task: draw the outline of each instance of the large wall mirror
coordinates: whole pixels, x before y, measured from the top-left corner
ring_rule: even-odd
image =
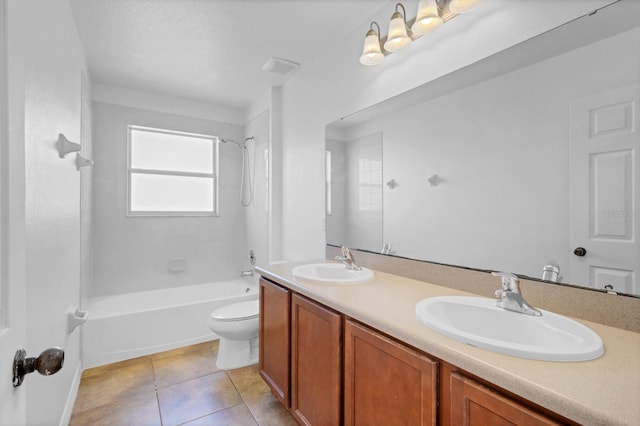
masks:
[[[640,295],[640,56],[640,4],[623,0],[411,91],[326,125],[327,171],[326,243],[432,262],[481,269],[510,271],[516,274],[629,295]]]

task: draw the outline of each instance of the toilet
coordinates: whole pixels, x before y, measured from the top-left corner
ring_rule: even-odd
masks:
[[[208,324],[209,328],[220,337],[219,347],[216,365],[219,369],[233,369],[255,364],[258,360],[259,301],[255,299],[231,304],[218,308],[211,313]]]

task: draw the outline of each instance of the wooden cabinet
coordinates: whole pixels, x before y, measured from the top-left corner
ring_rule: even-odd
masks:
[[[274,394],[286,407],[290,407],[290,319],[291,297],[290,291],[266,280],[260,278],[260,305],[259,338],[259,370],[261,376],[269,386]]]
[[[344,383],[345,405],[344,409],[345,425],[435,425],[437,420],[437,373],[438,363],[424,354],[392,340],[351,320],[346,320],[345,325],[345,376]]]
[[[341,350],[342,334],[342,318],[340,314],[297,294],[293,294],[291,316],[291,341],[292,355],[291,382],[292,386],[291,403],[291,411],[298,422],[307,425],[339,425],[341,421],[342,354]]]
[[[545,426],[567,424],[556,421],[541,414],[521,403],[497,392],[475,381],[456,372],[452,372],[449,377],[451,410],[450,415],[450,424],[458,426],[511,426],[515,425],[530,426]]]
[[[292,414],[298,423],[306,425],[444,425],[460,426],[543,425],[576,424],[518,396],[476,378],[443,360],[436,360],[427,355],[291,290],[265,279],[260,279],[260,355],[259,364],[260,374],[276,396]]]

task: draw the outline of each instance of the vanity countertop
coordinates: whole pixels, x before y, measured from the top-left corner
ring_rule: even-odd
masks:
[[[424,282],[376,271],[374,280],[364,284],[350,285],[328,285],[293,279],[291,269],[302,263],[280,263],[256,269],[262,276],[277,281],[290,289],[315,300],[438,358],[572,420],[585,425],[640,425],[640,405],[637,400],[640,393],[640,334],[582,320],[577,320],[597,332],[604,342],[605,354],[596,360],[581,362],[555,362],[528,360],[487,351],[469,346],[444,336],[419,323],[415,315],[415,306],[420,300],[430,297],[448,295],[473,295],[468,293]]]

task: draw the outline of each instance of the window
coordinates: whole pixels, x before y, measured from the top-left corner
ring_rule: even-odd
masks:
[[[363,158],[358,158],[358,165],[359,200],[359,211],[382,211],[382,161],[377,159]]]
[[[216,216],[218,212],[218,137],[135,126],[128,126],[128,215],[133,216]]]
[[[325,211],[326,215],[332,215],[332,162],[331,151],[326,150],[325,153]]]

